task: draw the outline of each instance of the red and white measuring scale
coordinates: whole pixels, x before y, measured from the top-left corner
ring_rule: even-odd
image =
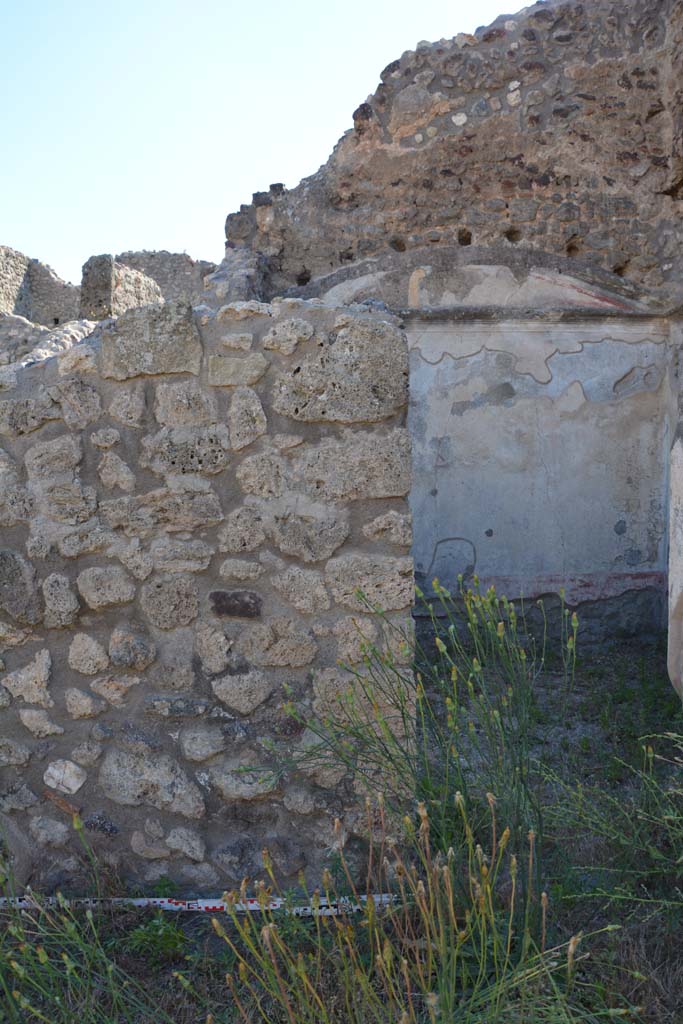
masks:
[[[48,907],[66,906],[70,908],[125,907],[151,908],[173,912],[225,913],[229,910],[223,898],[189,899],[179,899],[168,897],[138,897],[90,898],[36,897],[25,895],[0,898],[0,909],[9,908],[32,910]],[[361,895],[358,900],[344,898],[336,900],[320,897],[316,900],[316,904],[294,904],[282,898],[272,897],[267,900],[252,898],[235,902],[230,909],[239,914],[279,911],[296,917],[335,916],[361,912],[370,899],[376,907],[387,906],[395,902],[392,893]]]

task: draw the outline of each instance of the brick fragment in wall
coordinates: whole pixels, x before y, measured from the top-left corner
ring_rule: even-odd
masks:
[[[320,867],[313,812],[340,805],[340,774],[331,768],[306,782],[279,778],[269,745],[301,743],[301,727],[283,708],[292,688],[308,708],[314,699],[313,678],[353,651],[347,628],[357,587],[396,608],[406,600],[411,568],[399,549],[408,543],[405,341],[397,320],[366,310],[351,311],[302,302],[272,304],[217,296],[209,288],[200,311],[175,301],[128,310],[100,328],[83,358],[47,359],[21,372],[0,403],[0,481],[5,489],[0,512],[10,522],[0,555],[0,640],[6,667],[0,674],[0,703],[6,715],[0,754],[18,781],[14,789],[0,788],[0,807],[27,835],[31,819],[36,847],[49,848],[69,876],[74,837],[50,826],[55,799],[79,808],[97,853],[116,856],[139,878],[157,862],[180,883],[202,884],[225,876],[225,864],[259,864],[263,845],[276,847],[283,882],[304,864],[315,881]],[[244,815],[254,820],[229,852],[223,816]],[[381,373],[372,342],[396,359],[375,390],[371,379]],[[316,406],[325,387],[336,395],[329,418]],[[225,337],[249,336],[249,347],[225,347]],[[294,411],[304,391],[308,410],[304,417]],[[368,633],[374,629],[373,612],[363,609]],[[311,367],[300,386],[296,366]]]

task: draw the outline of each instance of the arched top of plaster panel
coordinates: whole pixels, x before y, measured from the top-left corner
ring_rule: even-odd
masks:
[[[376,301],[400,311],[448,311],[483,308],[545,311],[556,310],[592,310],[620,315],[639,314],[662,315],[668,311],[661,299],[616,275],[574,259],[563,259],[545,252],[468,246],[466,255],[460,246],[435,248],[425,247],[407,252],[389,252],[351,264],[313,280],[304,287],[290,290],[288,294],[320,299],[330,305]]]

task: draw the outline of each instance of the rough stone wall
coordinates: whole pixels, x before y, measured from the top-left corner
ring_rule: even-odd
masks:
[[[267,255],[270,266],[270,294],[278,294],[354,262],[387,253],[454,246],[479,248],[479,262],[505,263],[512,252],[558,257],[580,278],[585,267],[600,268],[679,302],[682,298],[683,206],[681,202],[682,68],[683,5],[677,0],[596,0],[590,3],[558,2],[536,4],[512,19],[501,18],[475,36],[461,35],[410,51],[384,69],[381,86],[354,113],[354,129],[344,135],[326,165],[290,192],[276,185],[227,218],[226,235],[231,244],[251,246]],[[498,259],[481,259],[483,249],[498,253]]]
[[[398,322],[388,314],[295,301],[225,303],[219,296],[220,275],[200,308],[174,302],[127,311],[60,355],[22,368],[0,401],[0,639],[4,659],[0,682],[0,818],[10,837],[31,837],[23,875],[50,885],[79,876],[70,815],[77,808],[98,856],[124,874],[147,882],[167,873],[194,892],[235,883],[260,869],[260,849],[268,845],[281,878],[292,880],[301,869],[317,874],[336,813],[353,829],[355,797],[349,781],[331,767],[281,779],[267,771],[275,750],[307,746],[311,738],[285,711],[290,701],[306,716],[323,713],[348,681],[337,662],[358,663],[364,638],[397,647],[357,597],[358,586],[396,621],[405,622],[413,597],[410,520],[405,499],[410,487],[410,445],[406,429],[407,347]],[[265,766],[254,775],[240,771],[248,765]]]
[[[49,267],[37,260],[30,259],[23,254],[6,246],[0,246],[0,314],[5,313],[21,316],[35,323],[52,327],[78,318],[79,289],[63,280]]]
[[[216,265],[208,261],[194,260],[186,254],[144,250],[140,252],[128,251],[115,256],[116,262],[140,272],[157,283],[165,301],[181,300],[193,303],[198,302],[204,290],[204,278],[216,270]]]
[[[162,293],[156,282],[141,272],[118,262],[110,255],[92,256],[83,266],[80,300],[80,315],[82,319],[100,320],[117,316],[130,309],[163,301]]]

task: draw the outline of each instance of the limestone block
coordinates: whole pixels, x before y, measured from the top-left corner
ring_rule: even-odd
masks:
[[[156,657],[157,651],[156,645],[142,625],[127,623],[123,623],[112,631],[109,643],[109,658],[112,665],[117,668],[125,668],[140,672],[152,664]]]
[[[263,343],[264,349],[278,351],[284,355],[292,355],[300,342],[310,341],[314,334],[314,327],[308,321],[294,318],[280,321],[265,335]]]
[[[83,767],[89,767],[94,765],[102,754],[104,749],[102,745],[93,740],[87,740],[76,746],[71,752],[71,759]]]
[[[220,552],[231,553],[236,553],[252,551],[258,547],[265,541],[266,537],[263,525],[263,516],[259,509],[249,506],[243,506],[236,509],[225,517],[225,522],[218,534]]]
[[[326,583],[336,602],[355,611],[367,611],[367,605],[359,594],[360,590],[371,606],[386,610],[402,609],[411,606],[414,596],[413,565],[411,558],[374,555],[359,552],[340,556],[328,562],[325,569]]]
[[[315,571],[293,566],[272,577],[271,581],[272,585],[283,597],[287,601],[300,611],[308,614],[328,610],[331,606],[322,575]]]
[[[224,801],[228,802],[239,801],[252,801],[267,797],[275,793],[277,789],[277,781],[271,773],[255,771],[242,771],[240,765],[234,765],[229,762],[224,766],[213,768],[210,774],[212,784]]]
[[[230,401],[227,420],[233,449],[240,450],[250,444],[267,431],[267,420],[260,400],[255,391],[248,387],[241,386],[235,388]]]
[[[204,389],[195,380],[183,380],[178,382],[164,383],[156,385],[154,412],[157,421],[160,425],[172,427],[183,426],[205,426],[216,423],[218,417],[215,397]]]
[[[96,717],[106,709],[106,704],[101,700],[95,698],[90,694],[75,687],[71,687],[66,690],[64,695],[66,708],[72,719],[92,718]]]
[[[178,626],[187,625],[197,617],[199,607],[197,585],[193,579],[182,575],[155,577],[143,585],[140,596],[140,604],[145,614],[151,623],[159,628],[166,630],[174,629]]]
[[[189,303],[178,301],[159,306],[149,306],[126,311],[111,325],[101,331],[101,372],[103,377],[124,380],[143,374],[148,375],[188,372],[197,375],[201,367],[202,345]]]
[[[118,498],[101,503],[100,512],[105,522],[113,528],[122,528],[126,535],[144,537],[159,529],[169,532],[183,532],[213,525],[224,519],[218,496],[211,490],[197,492],[187,491],[180,492],[162,488],[133,497]]]
[[[328,421],[346,423],[375,422],[397,413],[407,404],[408,363],[406,342],[399,328],[387,323],[359,319],[345,315],[337,321],[337,334],[313,353],[303,357],[297,365],[280,373],[273,387],[273,406],[278,413],[302,421]]]
[[[82,429],[100,418],[102,410],[100,396],[96,388],[90,383],[78,377],[64,379],[57,385],[48,389],[49,396],[59,404],[63,418],[67,426],[73,429]]]
[[[244,582],[256,580],[264,573],[264,567],[257,562],[239,559],[225,559],[219,567],[219,574],[222,578]]]
[[[255,384],[265,373],[269,366],[268,360],[260,353],[251,353],[240,356],[228,356],[221,354],[210,354],[208,360],[208,381],[210,385],[219,386],[246,386]]]
[[[204,801],[198,788],[173,758],[166,754],[142,752],[133,752],[113,747],[105,753],[99,772],[99,788],[107,798],[121,806],[139,806],[143,804],[190,818],[201,818],[205,812]]]
[[[205,622],[201,621],[197,624],[195,631],[195,651],[200,660],[203,671],[209,676],[219,674],[225,670],[229,662],[229,657],[232,643],[221,630],[214,628]]]
[[[54,703],[48,691],[48,686],[51,676],[52,659],[48,649],[42,649],[36,653],[33,659],[24,667],[2,677],[2,686],[16,699],[21,699],[27,703],[47,708],[53,707]]]
[[[78,599],[71,587],[70,581],[67,577],[57,573],[52,573],[42,581],[42,589],[45,605],[44,622],[45,628],[63,628],[73,624],[78,616],[80,609]]]
[[[187,760],[195,762],[203,762],[223,751],[226,745],[226,741],[220,726],[215,725],[193,724],[183,728],[180,733],[179,742],[182,753]]]
[[[21,646],[34,636],[30,629],[20,628],[0,620],[0,652],[1,652]]]
[[[317,645],[312,635],[299,627],[295,621],[285,617],[275,617],[267,623],[255,625],[247,632],[240,635],[239,646],[242,653],[257,666],[290,667],[300,667],[310,664],[314,659],[317,652]]]
[[[12,739],[0,737],[0,767],[21,766],[27,765],[30,759],[31,753],[30,749],[25,745]]]
[[[105,428],[100,430],[93,432],[90,437],[91,442],[94,447],[100,449],[105,450],[109,449],[119,443],[120,439],[120,432],[114,428]]]
[[[64,729],[50,720],[48,714],[45,710],[29,708],[21,708],[19,711],[19,717],[23,726],[37,738],[41,739],[51,735],[63,735]]]
[[[69,760],[61,759],[50,763],[43,775],[43,780],[48,787],[70,795],[75,794],[83,785],[87,778],[87,773],[80,766]]]
[[[201,572],[208,568],[214,549],[209,545],[201,541],[187,541],[173,540],[167,537],[163,537],[153,541],[150,547],[150,554],[155,569],[160,572],[170,573],[177,572]]]
[[[9,706],[11,702],[11,697],[8,691],[4,687],[0,686],[0,709],[3,709]]]
[[[48,817],[39,816],[31,819],[29,826],[29,831],[32,838],[38,845],[59,848],[67,845],[71,834],[69,827],[64,823]]]
[[[261,672],[254,670],[246,673],[238,674],[231,673],[211,681],[211,686],[216,697],[230,709],[242,715],[248,715],[268,699],[275,688],[275,683],[269,679]]]
[[[86,569],[78,575],[76,582],[79,592],[89,607],[96,610],[115,605],[129,603],[135,597],[135,585],[128,575],[120,567],[94,567]]]
[[[364,526],[362,530],[364,536],[370,540],[377,542],[386,542],[400,546],[410,546],[412,542],[412,516],[392,510],[379,516]]]
[[[224,335],[220,337],[220,345],[227,350],[234,351],[240,351],[245,352],[251,349],[253,342],[253,334],[244,332],[239,333],[232,333]]]
[[[0,608],[14,620],[32,625],[41,620],[42,612],[33,566],[17,552],[11,549],[0,549]]]
[[[102,457],[98,465],[98,476],[103,486],[109,489],[118,488],[126,492],[134,491],[135,484],[135,475],[128,465],[115,453],[107,451]]]
[[[90,684],[90,688],[97,694],[102,697],[109,703],[115,707],[121,707],[125,705],[127,696],[130,690],[135,686],[139,685],[141,681],[140,677],[132,675],[124,676],[107,676],[96,679]]]
[[[35,501],[33,496],[25,486],[10,486],[3,489],[0,493],[0,525],[10,527],[30,520],[35,515]]]
[[[209,427],[165,427],[155,434],[142,438],[141,464],[150,468],[155,473],[160,475],[183,474],[213,475],[222,471],[230,462],[230,438],[228,428],[222,424]]]
[[[336,507],[298,501],[295,512],[285,505],[272,509],[268,525],[268,533],[271,540],[279,550],[288,555],[299,558],[308,563],[320,561],[329,557],[344,543],[350,532],[348,513],[344,510]]]
[[[408,432],[402,428],[396,428],[386,433],[359,433],[341,440],[325,439],[318,444],[304,447],[297,453],[294,465],[294,475],[300,477],[306,490],[313,496],[333,500],[355,500],[371,498],[402,497],[409,493],[411,478],[411,447]]]
[[[165,840],[165,842],[170,851],[177,853],[187,858],[196,862],[200,862],[204,860],[206,849],[206,844],[196,831],[182,827],[176,827],[170,831]]]
[[[143,832],[136,830],[131,837],[131,848],[134,853],[143,858],[149,860],[156,860],[168,858],[170,855],[169,848],[158,842],[151,841]]]
[[[237,469],[236,476],[241,488],[245,493],[252,494],[265,498],[281,497],[284,489],[286,469],[284,461],[276,454],[266,452],[248,456]]]
[[[50,441],[36,443],[26,451],[24,459],[28,479],[32,482],[48,480],[55,478],[71,480],[74,472],[82,458],[82,448],[80,438],[73,434],[64,434]]]
[[[344,664],[354,665],[362,660],[367,649],[375,645],[378,637],[378,630],[372,619],[367,616],[346,616],[336,622],[333,628],[333,633],[337,641],[337,659]]]
[[[109,407],[109,413],[111,417],[126,426],[135,428],[140,426],[145,414],[145,393],[144,386],[139,382],[129,387],[118,389],[113,397]]]
[[[94,487],[84,486],[78,479],[70,483],[62,483],[46,486],[43,492],[43,507],[50,518],[59,522],[72,525],[77,525],[87,522],[95,513],[97,506],[97,495]]]
[[[68,664],[74,670],[86,675],[94,675],[105,670],[109,665],[108,655],[104,648],[98,641],[84,633],[77,633],[71,642],[68,653]]]
[[[134,538],[128,544],[118,541],[109,549],[108,554],[116,556],[127,569],[135,579],[142,581],[151,575],[154,565],[151,557],[141,546],[139,538]]]

